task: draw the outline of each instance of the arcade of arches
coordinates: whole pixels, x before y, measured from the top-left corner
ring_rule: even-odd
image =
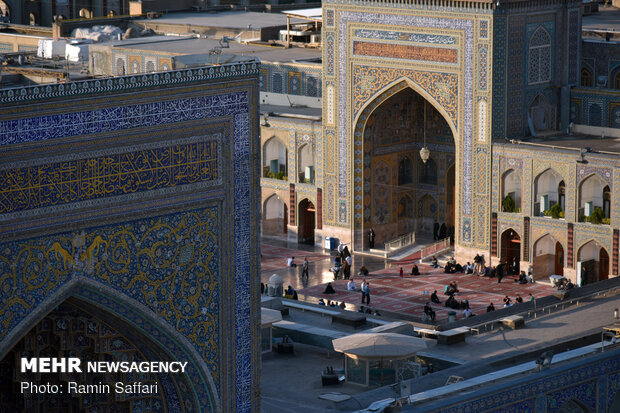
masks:
[[[449,235],[454,226],[455,196],[455,178],[454,173],[455,151],[454,139],[449,125],[440,113],[420,95],[409,87],[392,96],[375,109],[367,121],[364,132],[364,165],[370,165],[370,174],[365,176],[364,189],[364,227],[366,231],[372,227],[376,234],[376,244],[380,244],[410,232],[416,232],[416,238],[430,240],[434,238],[434,223],[445,224],[445,236]],[[419,152],[425,142],[430,151],[430,157],[426,163],[421,160]]]

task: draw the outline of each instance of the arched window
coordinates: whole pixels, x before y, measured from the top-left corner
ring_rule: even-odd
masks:
[[[314,184],[314,153],[312,144],[304,144],[299,148],[298,153],[298,165],[299,183],[307,183]]]
[[[420,183],[432,185],[437,185],[437,166],[435,162],[432,158],[429,158],[426,163],[422,163],[421,166]]]
[[[528,84],[532,84],[548,82],[551,80],[551,67],[552,63],[551,54],[551,37],[547,31],[542,27],[540,27],[530,36],[529,48],[528,71]]]
[[[413,163],[409,157],[405,157],[399,162],[398,179],[398,184],[400,185],[413,184]]]
[[[502,212],[521,212],[521,181],[520,174],[513,169],[511,169],[505,173],[502,180]]]
[[[593,78],[592,74],[590,70],[584,67],[581,70],[581,86],[588,87],[592,87],[593,85]]]
[[[580,222],[590,222],[595,224],[599,224],[603,223],[603,219],[608,218],[604,211],[605,205],[605,196],[610,200],[610,189],[606,182],[597,174],[594,174],[583,180],[579,186],[579,204],[578,217]]]
[[[263,177],[284,180],[288,180],[287,169],[288,148],[283,142],[274,136],[265,142],[263,149]]]

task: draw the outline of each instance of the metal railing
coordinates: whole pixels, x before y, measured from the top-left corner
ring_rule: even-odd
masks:
[[[385,243],[385,252],[387,253],[407,247],[415,243],[415,231],[410,233],[406,234]]]

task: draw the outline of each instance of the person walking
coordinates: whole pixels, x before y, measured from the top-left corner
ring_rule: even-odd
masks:
[[[362,296],[361,303],[364,304],[366,303],[366,285],[367,281],[364,279],[360,287],[360,292],[361,290]]]
[[[404,272],[402,267],[400,267],[400,271],[399,274],[402,279],[404,276]]]
[[[498,279],[498,283],[501,283],[501,281],[504,276],[504,265],[502,261],[500,261],[496,267],[496,275]]]
[[[302,269],[302,277],[308,277],[309,275],[309,263],[307,259],[305,256]]]

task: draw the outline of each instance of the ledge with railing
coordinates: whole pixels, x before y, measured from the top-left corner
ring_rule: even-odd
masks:
[[[385,252],[386,256],[388,256],[414,244],[415,244],[415,232],[410,232],[410,233],[400,236],[392,240],[385,242]]]

